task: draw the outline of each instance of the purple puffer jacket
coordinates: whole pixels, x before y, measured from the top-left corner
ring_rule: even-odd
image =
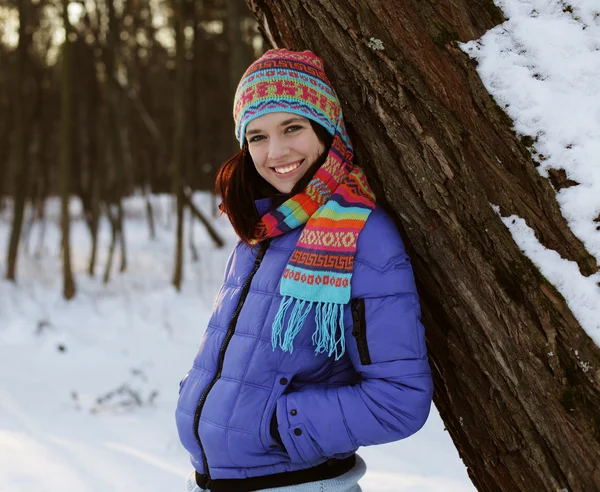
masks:
[[[223,284],[214,303],[212,315],[191,369],[181,383],[176,419],[180,440],[191,455],[192,464],[199,474],[205,474],[207,465],[211,479],[231,479],[261,476],[313,467],[332,458],[346,458],[362,446],[384,443],[406,438],[420,429],[428,417],[433,389],[413,272],[400,236],[391,219],[379,206],[369,216],[359,237],[351,286],[352,302],[346,307],[344,317],[346,352],[337,362],[326,354],[315,355],[311,338],[315,329],[314,314],[310,314],[295,340],[292,354],[271,347],[271,326],[280,303],[279,284],[285,267],[294,249],[302,228],[290,232],[253,248],[239,242],[227,262]],[[270,423],[275,412],[283,448],[270,432]]]

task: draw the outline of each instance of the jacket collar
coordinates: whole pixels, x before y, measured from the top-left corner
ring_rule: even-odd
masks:
[[[255,206],[259,216],[261,217],[268,213],[271,207],[272,199],[272,197],[265,197],[267,198],[262,198],[254,201],[255,205]]]

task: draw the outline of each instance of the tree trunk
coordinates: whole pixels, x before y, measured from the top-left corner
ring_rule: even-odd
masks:
[[[368,0],[361,2],[248,0],[267,40],[274,46],[313,50],[325,60],[328,73],[341,100],[347,125],[356,150],[357,162],[365,169],[380,201],[388,201],[409,248],[419,289],[435,385],[435,403],[478,490],[585,491],[600,490],[600,350],[583,331],[559,293],[523,255],[490,204],[498,205],[503,216],[514,214],[526,220],[544,246],[577,263],[584,276],[597,271],[596,262],[570,230],[559,209],[550,183],[539,175],[529,153],[510,128],[512,124],[483,87],[473,63],[454,41],[475,39],[504,19],[491,0],[420,2],[416,1]]]
[[[227,0],[227,21],[226,26],[228,42],[228,57],[229,61],[228,66],[229,70],[228,77],[231,94],[234,94],[238,83],[248,65],[248,61],[245,55],[246,51],[242,39],[242,21],[246,10],[244,4],[238,0]],[[238,145],[234,132],[229,132],[231,140],[231,147],[235,149]]]
[[[173,192],[176,198],[177,217],[175,263],[172,284],[180,291],[183,274],[183,222],[184,202],[182,188],[182,183],[185,159],[185,143],[184,139],[185,131],[186,109],[185,88],[187,65],[184,54],[185,50],[184,30],[185,14],[185,3],[189,0],[176,0],[175,28],[176,46],[176,87],[174,105],[174,118],[175,122],[173,156]]]
[[[112,153],[114,161],[115,179],[112,193],[110,193],[116,208],[117,237],[119,241],[121,256],[120,272],[126,271],[127,262],[122,200],[125,194],[125,169],[126,164],[121,114],[119,101],[121,95],[117,80],[118,55],[119,25],[117,21],[115,6],[115,0],[107,0],[108,22],[107,46],[105,56],[105,61],[107,80],[106,89],[109,127],[107,132],[110,136]]]
[[[27,144],[25,122],[26,100],[25,89],[26,69],[28,54],[28,48],[31,36],[26,34],[27,22],[27,1],[19,0],[18,4],[19,16],[19,42],[17,50],[17,66],[15,84],[15,121],[16,143],[15,147],[16,157],[13,162],[15,166],[15,180],[13,214],[13,218],[8,248],[6,279],[14,281],[16,277],[18,251],[22,230],[26,200],[29,190],[29,160],[27,156]]]
[[[70,242],[70,225],[69,206],[71,187],[70,178],[73,165],[72,161],[73,149],[72,141],[73,131],[73,77],[74,73],[72,61],[73,51],[73,38],[75,34],[69,22],[68,13],[69,0],[64,0],[63,9],[63,20],[65,32],[65,39],[62,56],[61,107],[60,148],[61,215],[63,270],[63,295],[65,299],[72,299],[76,292],[71,265]]]
[[[100,119],[99,103],[101,95],[98,83],[95,62],[94,50],[85,46],[80,46],[80,51],[84,50],[85,56],[89,58],[89,62],[80,67],[80,73],[79,82],[85,89],[84,95],[80,98],[82,138],[84,142],[85,155],[81,155],[78,168],[79,169],[77,187],[90,237],[91,246],[88,267],[88,276],[93,277],[95,272],[98,242],[98,231],[100,216],[100,204],[101,178],[103,174],[100,164],[101,145],[99,145],[100,129],[102,125],[99,124]],[[86,163],[86,170],[82,169]]]
[[[40,224],[37,245],[34,254],[34,258],[40,258],[44,250],[44,243],[46,228],[46,214],[45,208],[46,200],[49,194],[50,186],[50,167],[48,158],[50,141],[50,136],[48,130],[48,120],[42,117],[38,123],[39,129],[39,142],[38,165],[39,170],[37,195],[36,200],[36,218]],[[48,95],[45,86],[45,77],[40,84],[43,109],[42,112],[45,113],[45,109],[48,104]]]

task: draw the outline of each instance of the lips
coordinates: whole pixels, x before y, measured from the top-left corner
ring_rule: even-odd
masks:
[[[291,173],[296,170],[301,166],[304,161],[305,160],[300,160],[290,164],[274,167],[272,168],[275,173],[276,174],[280,176],[284,176]]]

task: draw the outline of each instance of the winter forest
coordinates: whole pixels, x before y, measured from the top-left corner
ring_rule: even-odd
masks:
[[[403,441],[358,450],[369,468],[360,484],[365,492],[570,491],[600,491],[600,49],[600,4],[595,0],[441,0],[434,2],[381,0],[0,0],[0,492],[182,491],[192,465],[178,438],[174,420],[179,384],[198,349],[236,237],[213,189],[219,167],[238,150],[232,115],[233,94],[246,67],[269,48],[309,49],[323,58],[337,91],[357,158],[378,198],[391,212],[409,252],[418,288],[434,385],[434,406],[423,430]]]

